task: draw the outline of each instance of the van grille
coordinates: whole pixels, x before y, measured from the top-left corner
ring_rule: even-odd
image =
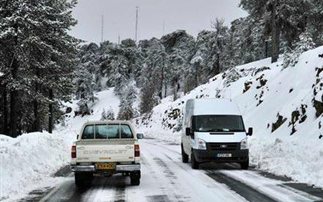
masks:
[[[207,146],[209,150],[218,151],[235,150],[239,150],[239,145],[240,147],[239,143],[208,143]]]

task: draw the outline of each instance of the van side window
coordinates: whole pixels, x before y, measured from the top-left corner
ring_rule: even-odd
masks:
[[[83,131],[82,138],[83,139],[94,139],[94,127],[93,125],[89,125],[85,127]]]

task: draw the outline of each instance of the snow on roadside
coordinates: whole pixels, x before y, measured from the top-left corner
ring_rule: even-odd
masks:
[[[70,148],[72,143],[76,140],[76,136],[85,122],[93,120],[100,120],[102,111],[111,108],[117,116],[119,108],[119,98],[113,94],[113,88],[99,92],[95,95],[99,101],[93,105],[93,114],[82,117],[80,116],[74,117],[74,110],[77,110],[77,99],[71,103],[66,103],[66,107],[72,107],[72,112],[66,115],[64,125],[57,125],[52,135],[46,132],[40,132],[24,134],[16,138],[13,138],[0,134],[0,201],[13,201],[22,198],[35,189],[43,189],[46,187],[53,187],[56,183],[62,182],[63,178],[53,176],[56,171],[70,162]]]
[[[146,136],[180,143],[180,133],[182,113],[185,102],[191,98],[228,98],[237,103],[243,115],[246,127],[254,127],[254,136],[249,138],[251,163],[261,169],[280,175],[285,175],[297,181],[323,187],[322,168],[323,160],[323,116],[316,117],[316,110],[313,105],[314,98],[321,102],[323,91],[323,70],[323,59],[317,56],[323,53],[323,46],[306,52],[301,55],[297,64],[293,67],[282,68],[282,59],[272,65],[269,58],[236,67],[214,77],[207,83],[198,87],[175,101],[170,97],[163,99],[161,103],[153,109],[153,113],[133,120],[139,130],[145,132]],[[273,127],[281,117],[279,127]]]
[[[11,138],[0,134],[0,152],[1,156],[0,163],[1,161],[0,170],[0,200],[9,199],[11,200],[20,198],[22,193],[27,193],[35,188],[42,187],[51,186],[53,185],[48,183],[56,183],[60,181],[60,178],[54,179],[50,177],[63,165],[68,163],[68,158],[66,154],[68,152],[68,148],[64,141],[62,136],[55,135],[44,132],[37,132],[23,135],[16,138]]]
[[[251,163],[255,165],[259,169],[272,173],[274,173],[278,175],[291,177],[294,180],[323,188],[323,179],[322,181],[323,171],[322,169],[323,165],[323,141],[319,141],[312,139],[304,140],[293,138],[288,139],[263,137],[264,138],[252,138],[250,141],[250,151]]]

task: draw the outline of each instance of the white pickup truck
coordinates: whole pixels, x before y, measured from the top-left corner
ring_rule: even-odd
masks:
[[[75,175],[75,184],[79,187],[83,187],[92,182],[93,175],[110,176],[116,173],[120,173],[130,176],[132,185],[139,185],[141,176],[140,167],[140,147],[137,140],[143,138],[143,134],[137,133],[129,122],[123,121],[96,121],[94,122],[88,122],[83,125],[80,135],[77,136],[77,141],[72,145],[71,154],[71,168]]]

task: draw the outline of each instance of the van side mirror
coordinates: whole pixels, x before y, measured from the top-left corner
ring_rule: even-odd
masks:
[[[78,134],[76,139],[78,140],[79,139],[79,135]]]
[[[185,132],[186,136],[191,136],[192,133],[191,128],[186,128],[186,132],[185,130],[186,134]]]
[[[137,133],[137,139],[143,139],[144,138],[144,134],[142,133]]]
[[[249,127],[248,130],[247,134],[248,136],[252,136],[253,132],[253,128],[251,127]]]

